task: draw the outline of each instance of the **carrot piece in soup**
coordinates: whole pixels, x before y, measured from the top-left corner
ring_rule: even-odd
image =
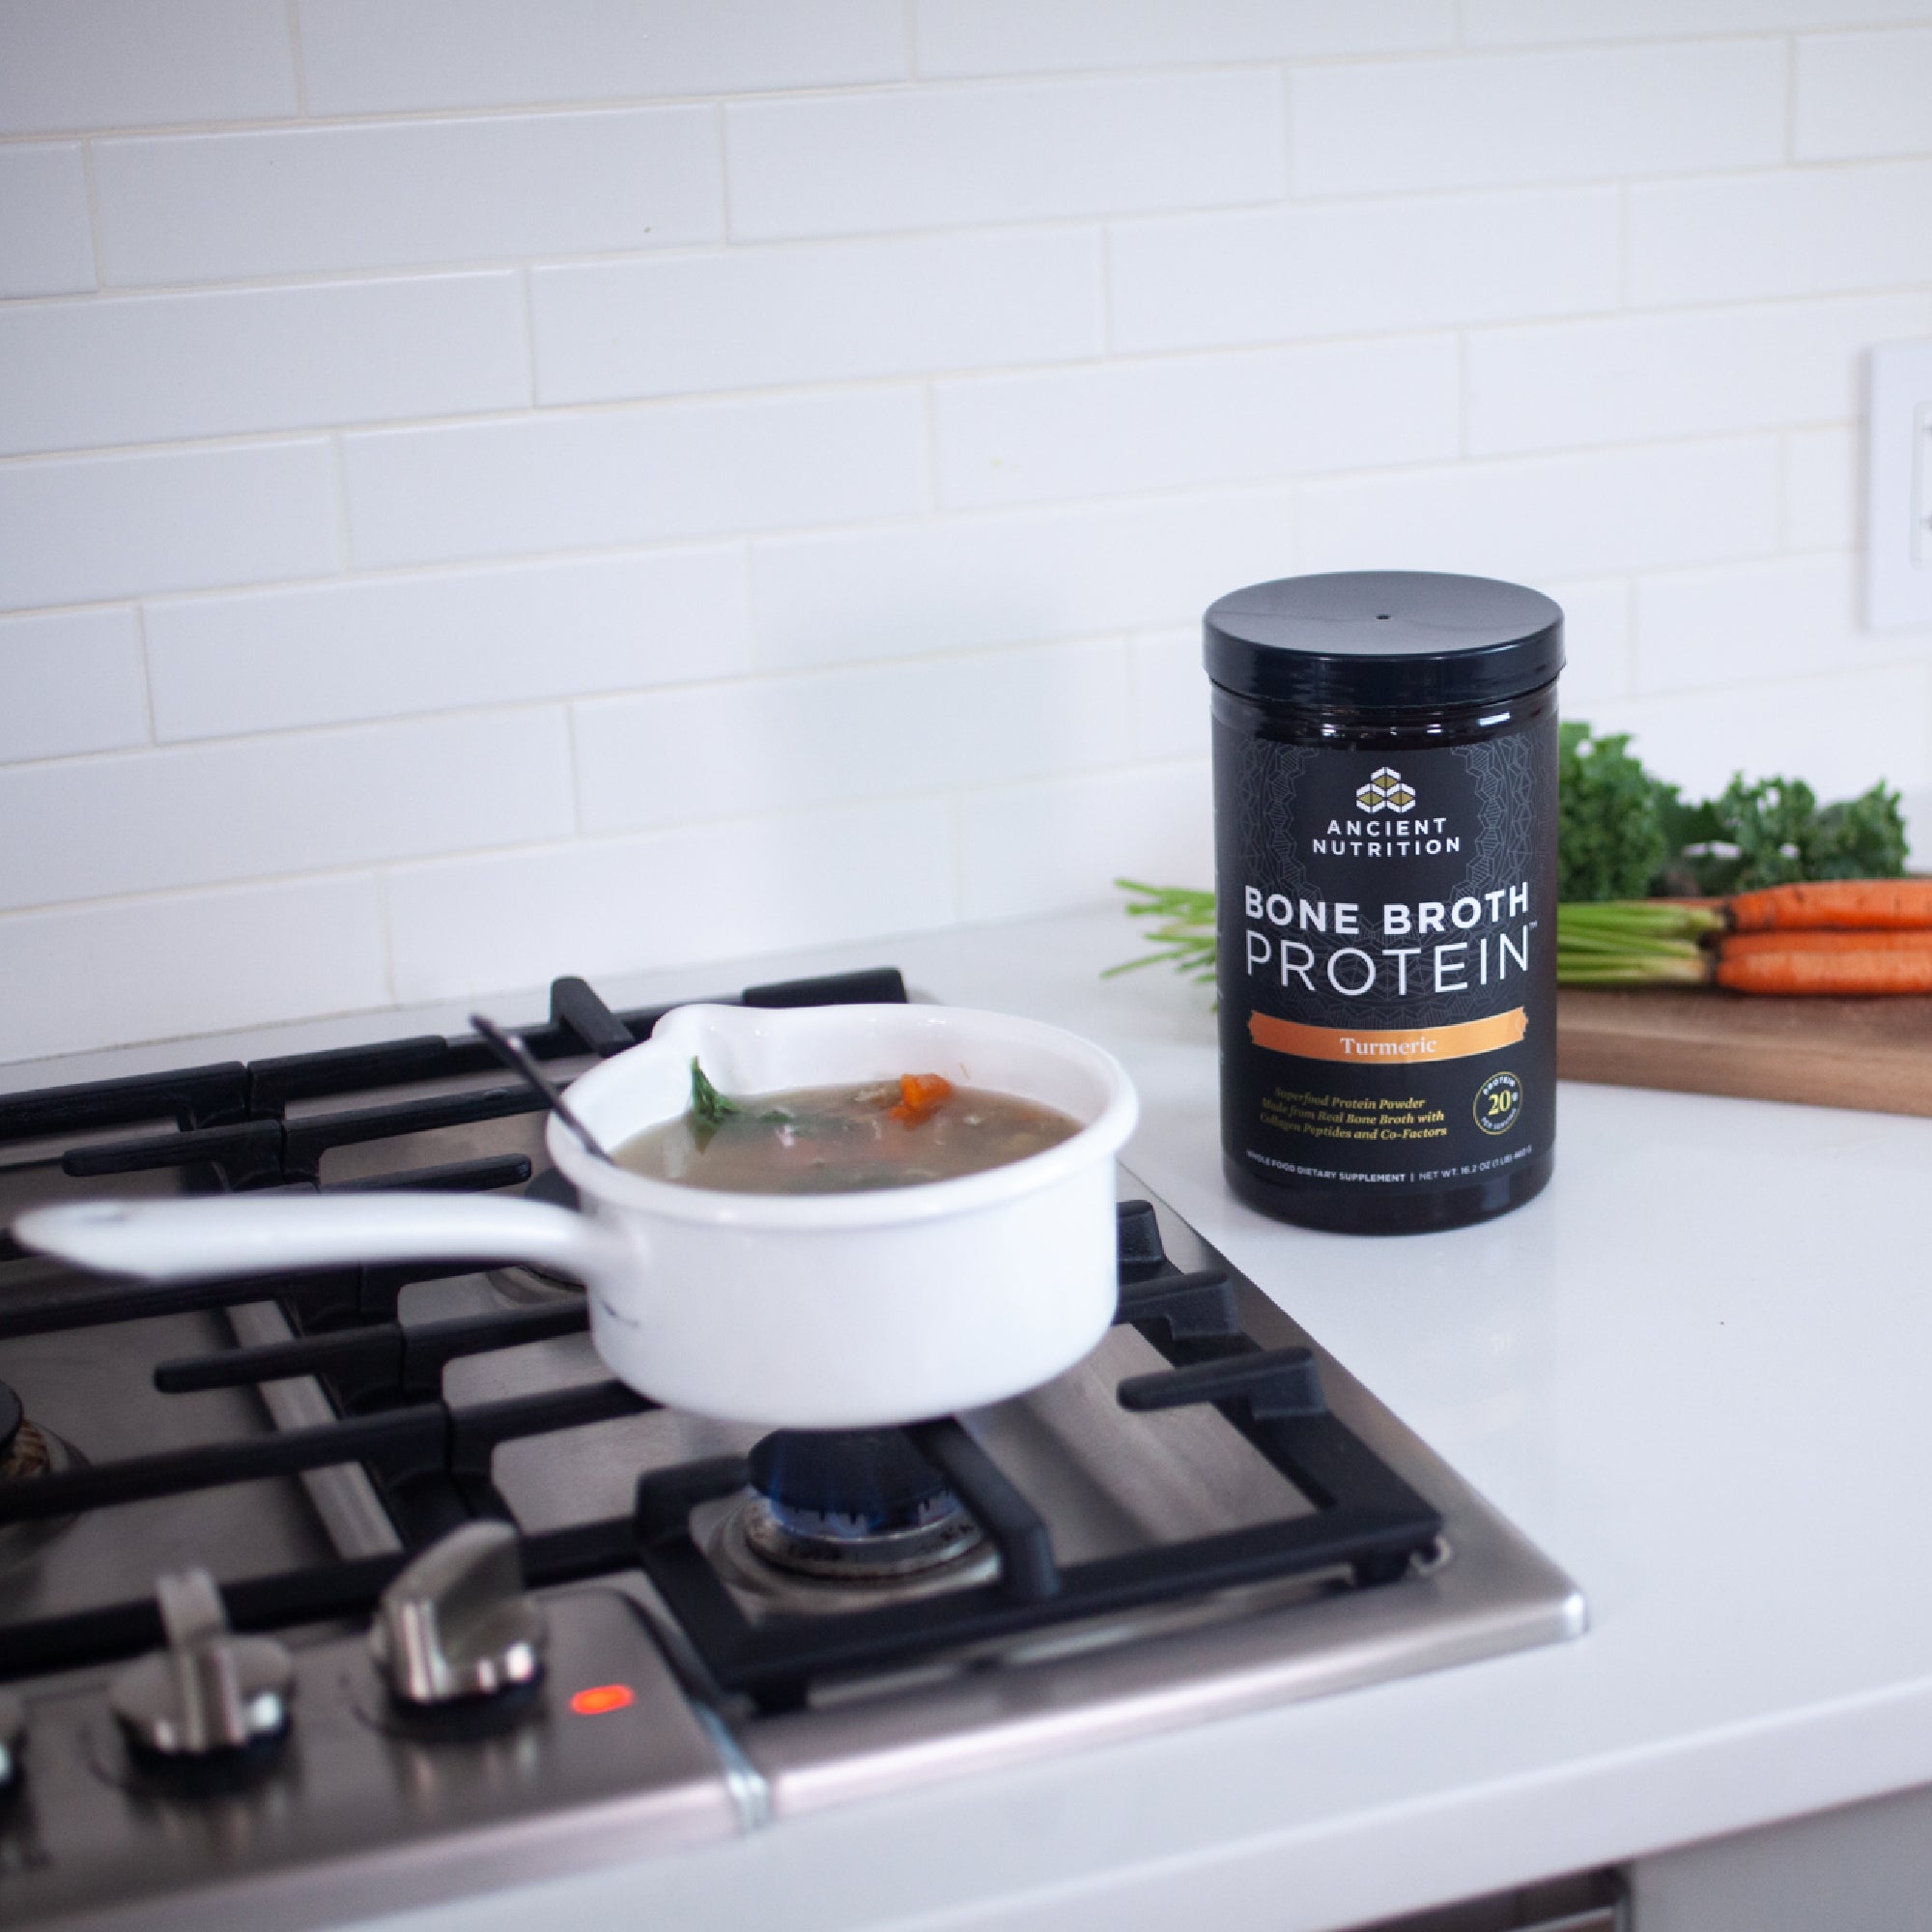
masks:
[[[900,1076],[900,1100],[889,1110],[889,1117],[911,1126],[917,1125],[930,1116],[952,1093],[952,1084],[940,1075],[908,1073]]]

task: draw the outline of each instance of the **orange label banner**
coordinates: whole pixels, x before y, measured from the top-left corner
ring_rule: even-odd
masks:
[[[1301,1058],[1359,1065],[1401,1065],[1421,1061],[1439,1061],[1475,1055],[1517,1043],[1524,1037],[1527,1023],[1525,1009],[1519,1008],[1485,1019],[1431,1028],[1354,1031],[1309,1026],[1260,1013],[1250,1015],[1250,1036],[1258,1046]]]

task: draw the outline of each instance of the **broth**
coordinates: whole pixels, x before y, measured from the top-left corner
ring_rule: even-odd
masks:
[[[707,1119],[695,1110],[632,1136],[614,1151],[617,1164],[648,1177],[714,1190],[780,1194],[809,1194],[877,1190],[939,1180],[1005,1165],[1063,1142],[1080,1130],[1080,1122],[1056,1108],[991,1090],[952,1086],[935,1076],[911,1075],[900,1081],[802,1089],[733,1098]]]

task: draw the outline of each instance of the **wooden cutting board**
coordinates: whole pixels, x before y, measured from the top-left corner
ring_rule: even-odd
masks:
[[[1581,1081],[1932,1116],[1932,995],[1861,999],[1791,998],[1730,994],[1718,989],[1562,989],[1558,1005],[1558,1068],[1560,1076]]]

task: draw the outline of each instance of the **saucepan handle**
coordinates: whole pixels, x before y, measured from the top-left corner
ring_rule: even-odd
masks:
[[[371,1263],[448,1262],[528,1263],[586,1279],[623,1278],[636,1268],[622,1238],[582,1214],[539,1203],[486,1195],[345,1193],[324,1196],[228,1197],[145,1202],[90,1202],[39,1208],[19,1216],[13,1225],[14,1237],[30,1248],[93,1270],[160,1282]]]

